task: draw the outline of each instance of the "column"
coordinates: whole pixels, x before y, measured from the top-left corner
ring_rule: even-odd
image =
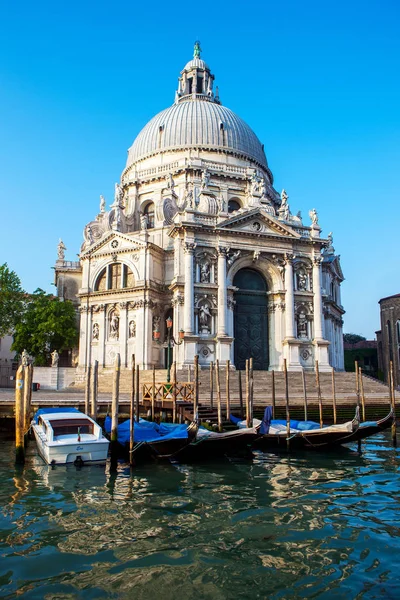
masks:
[[[286,292],[285,297],[285,306],[286,328],[286,338],[295,338],[294,317],[294,299],[293,276],[293,258],[294,258],[292,254],[285,254],[285,288]]]
[[[314,301],[314,338],[318,340],[323,339],[322,320],[322,304],[321,281],[321,270],[322,256],[315,256],[313,262],[313,279]]]
[[[226,272],[226,256],[230,248],[220,247],[218,249],[218,325],[217,336],[226,336],[226,321],[227,299]]]
[[[194,331],[194,298],[193,263],[193,255],[196,244],[192,242],[186,242],[184,245],[185,258],[184,262],[185,280],[184,316],[184,329],[186,334],[193,335]]]
[[[88,318],[87,311],[88,308],[86,304],[80,306],[79,310],[80,312],[80,328],[79,351],[79,366],[86,368],[87,344],[87,322]]]
[[[101,305],[102,315],[102,320],[100,328],[100,337],[99,342],[100,348],[99,359],[99,363],[104,369],[105,365],[105,353],[106,349],[107,329],[107,305]]]

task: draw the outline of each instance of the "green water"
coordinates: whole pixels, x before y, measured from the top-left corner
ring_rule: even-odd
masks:
[[[108,467],[47,467],[34,453],[33,443],[25,468],[15,469],[12,443],[1,442],[0,447],[0,598],[80,599],[109,598],[159,599],[286,598],[398,598],[400,594],[399,452],[390,447],[389,436],[381,435],[366,441],[361,457],[354,446],[348,451],[322,456],[310,453],[295,456],[256,454],[253,461],[231,461],[191,466],[173,464],[141,466],[131,473],[126,464],[120,465],[117,473],[110,475]]]

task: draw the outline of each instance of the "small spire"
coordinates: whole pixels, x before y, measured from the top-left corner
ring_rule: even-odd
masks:
[[[200,45],[200,41],[195,41],[194,47],[194,51],[193,58],[200,58],[201,49]]]

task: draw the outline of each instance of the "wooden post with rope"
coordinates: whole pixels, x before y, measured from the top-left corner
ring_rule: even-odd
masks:
[[[221,396],[220,375],[219,365],[219,361],[217,358],[216,363],[216,377],[217,399],[217,409],[218,431],[222,433],[222,417]]]
[[[251,424],[250,409],[250,382],[249,365],[249,361],[250,360],[246,359],[246,368],[245,366],[246,372],[245,392],[246,414],[246,427],[251,427],[250,422]]]
[[[238,370],[238,379],[239,395],[240,415],[240,416],[243,421],[244,415],[243,398],[242,381],[241,372],[242,371]]]
[[[358,412],[359,414],[360,404],[360,391],[359,378],[359,374],[358,361],[355,361],[356,382],[356,399]],[[358,443],[358,452],[361,452],[361,441],[359,438]]]
[[[285,394],[286,416],[286,435],[287,451],[290,452],[290,414],[289,395],[288,374],[287,365],[287,361],[288,360],[284,359],[284,370],[285,390]]]
[[[16,464],[25,464],[24,425],[24,385],[26,384],[25,379],[25,367],[21,364],[17,371],[16,377],[15,400],[15,440],[16,460]]]
[[[254,384],[253,363],[253,358],[249,358],[249,390],[250,412],[250,427],[253,427],[253,418],[254,396]]]
[[[272,370],[271,380],[271,384],[272,390],[271,389],[272,395],[272,418],[275,419],[276,407],[276,397],[275,378],[275,372],[276,371]]]
[[[139,422],[140,416],[140,411],[139,392],[140,392],[139,387],[140,378],[139,365],[136,365],[135,382],[135,408],[136,422]]]
[[[394,378],[393,363],[394,362],[390,361],[390,377],[391,399],[391,404],[393,412],[393,420],[391,430],[393,447],[397,447],[397,432],[395,404],[395,395]]]
[[[226,363],[226,420],[229,421],[230,419],[230,367],[230,360],[227,360]]]
[[[116,467],[117,454],[118,422],[119,396],[120,372],[121,362],[119,353],[116,354],[114,365],[112,393],[111,418],[112,419],[111,428],[111,463],[113,468]]]
[[[304,411],[304,420],[307,421],[308,419],[308,415],[307,396],[306,381],[304,368],[302,368],[302,379],[303,391]]]
[[[172,367],[173,388],[172,401],[172,422],[175,423],[177,422],[177,372],[176,363],[174,360]]]
[[[89,365],[88,364],[86,373],[85,390],[85,414],[88,415],[90,414],[90,399],[91,377],[91,366]]]
[[[213,361],[211,361],[210,366],[210,405],[211,411],[213,408],[213,404],[214,386],[214,379],[213,377],[214,365]]]
[[[129,460],[131,467],[135,464],[133,455],[134,443],[134,437],[135,403],[135,356],[136,355],[132,354],[131,371],[131,382],[130,405],[130,433]]]
[[[322,399],[320,382],[319,371],[319,363],[317,359],[315,362],[316,382],[318,398],[319,410],[320,427],[322,428],[323,426],[323,412]]]
[[[193,414],[193,419],[196,420],[198,419],[198,413],[199,391],[199,356],[196,354],[194,357],[194,391]]]
[[[155,389],[156,385],[155,380],[156,379],[155,374],[155,365],[153,365],[152,374],[152,382],[151,403],[151,421],[155,422],[155,395],[156,391]]]
[[[33,370],[33,366],[34,365],[30,364],[24,367],[24,378],[25,382],[24,391],[24,430],[25,446],[27,442],[27,436],[29,431],[31,420],[31,402],[32,392]]]
[[[363,382],[362,373],[362,369],[363,368],[359,367],[359,374],[360,390],[361,396],[362,416],[362,421],[366,421],[366,415],[365,398]]]
[[[90,406],[91,404],[90,410],[90,414],[93,419],[97,422],[98,404],[97,406],[98,386],[98,368],[99,362],[95,359],[94,363],[92,375],[92,380],[90,388],[90,393],[91,399]]]
[[[333,367],[332,368],[332,395],[333,415],[333,422],[335,426],[337,423],[337,411],[336,400],[335,379],[335,371]]]

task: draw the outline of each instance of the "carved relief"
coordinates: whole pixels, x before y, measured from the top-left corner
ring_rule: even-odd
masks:
[[[128,330],[129,338],[135,338],[136,336],[136,324],[135,320],[131,320],[129,323]]]
[[[96,321],[94,324],[93,322],[92,333],[92,339],[95,340],[99,340],[99,331],[100,333],[99,325]]]
[[[113,310],[109,315],[109,339],[116,340],[120,339],[119,338],[119,313],[115,310]]]

